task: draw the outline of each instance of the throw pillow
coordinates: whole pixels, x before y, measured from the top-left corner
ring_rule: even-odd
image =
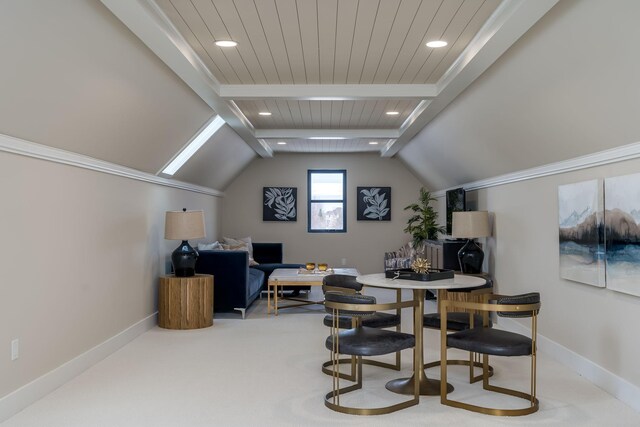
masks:
[[[223,243],[229,245],[235,245],[246,244],[248,247],[249,257],[253,259],[253,249],[251,237],[239,238],[235,238],[223,237]]]
[[[217,241],[216,241],[212,243],[198,243],[198,247],[197,245],[198,250],[217,250],[221,249],[221,244]]]
[[[245,242],[241,242],[238,244],[227,244],[225,243],[221,245],[222,250],[239,251],[245,251],[249,253],[249,266],[252,266],[259,265],[253,258],[250,251],[249,252],[249,247]]]

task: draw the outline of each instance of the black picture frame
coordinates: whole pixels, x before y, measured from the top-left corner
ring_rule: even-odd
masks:
[[[297,222],[297,187],[263,187],[263,221],[276,222]]]
[[[356,196],[357,204],[357,221],[391,221],[391,187],[369,186],[367,187],[357,187],[357,192]]]

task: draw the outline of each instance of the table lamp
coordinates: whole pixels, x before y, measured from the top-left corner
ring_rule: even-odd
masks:
[[[481,237],[487,237],[491,235],[489,223],[489,216],[487,211],[465,211],[463,212],[453,212],[452,225],[452,236],[456,238],[468,238],[467,243],[459,250],[458,255],[459,262],[462,273],[471,274],[476,274],[481,273],[484,257],[484,253],[481,248],[477,245],[474,239]]]
[[[204,212],[202,210],[190,211],[184,209],[181,211],[167,211],[165,218],[165,239],[170,240],[182,240],[181,244],[172,253],[171,258],[175,276],[182,277],[187,277],[195,275],[195,264],[199,253],[188,244],[189,239],[205,238]]]

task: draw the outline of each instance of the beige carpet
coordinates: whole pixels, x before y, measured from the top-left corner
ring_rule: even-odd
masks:
[[[330,388],[332,379],[320,372],[320,365],[329,355],[323,344],[328,331],[322,324],[323,311],[320,306],[283,310],[278,317],[266,317],[266,298],[255,303],[244,321],[237,315],[217,315],[213,327],[195,331],[173,331],[156,328],[142,335],[120,350],[60,388],[3,423],[1,427],[142,426],[391,426],[490,426],[517,425],[640,426],[640,414],[542,353],[539,358],[538,394],[541,408],[539,412],[525,417],[505,418],[487,416],[439,405],[439,398],[423,397],[419,405],[389,415],[363,417],[338,414],[324,407],[323,396]],[[365,366],[365,389],[353,396],[349,403],[356,405],[386,405],[404,398],[384,390],[385,381],[410,374],[411,353],[407,351],[403,356],[403,373]],[[497,358],[492,361],[496,369],[495,382],[499,384],[516,384],[526,390],[528,378],[528,358]],[[498,405],[510,405],[508,399],[481,391],[480,386],[466,384],[467,370],[453,367],[450,380],[457,389],[452,396],[477,403],[494,402]],[[425,331],[427,360],[437,357],[438,332]],[[438,369],[427,372],[429,376],[438,377]],[[320,298],[315,288],[313,298]]]

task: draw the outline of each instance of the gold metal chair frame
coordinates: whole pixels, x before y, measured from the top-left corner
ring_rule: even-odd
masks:
[[[349,358],[339,358],[337,362],[339,364],[350,364],[350,373],[338,372],[338,376],[342,379],[354,382],[357,381],[357,364],[356,355]],[[401,352],[396,352],[396,359],[394,364],[379,361],[371,359],[361,359],[362,364],[390,369],[397,371],[401,371]],[[347,288],[338,287],[324,286],[325,292],[340,292],[348,294],[356,294],[355,290]],[[332,367],[334,360],[328,360],[322,364],[322,372],[328,375],[332,376],[334,375]],[[396,302],[401,302],[401,290],[396,290]],[[396,308],[396,313],[399,317],[401,313],[401,308]],[[399,325],[395,328],[397,332],[401,332],[401,325]],[[352,327],[356,327],[355,317],[352,321]]]
[[[441,387],[441,404],[489,415],[502,416],[519,416],[526,415],[536,412],[539,408],[539,402],[536,396],[536,369],[537,337],[537,317],[541,303],[516,305],[512,304],[493,304],[488,302],[504,296],[495,294],[485,294],[482,302],[442,301],[441,321],[447,323],[447,313],[452,308],[482,311],[486,326],[489,312],[504,312],[508,313],[531,312],[531,336],[532,343],[530,392],[528,393],[489,384],[488,355],[483,353],[483,371],[482,375],[483,389],[516,397],[529,401],[529,406],[517,409],[506,409],[483,407],[449,399],[446,387],[447,375],[447,333],[445,329],[441,329],[441,360],[445,363],[441,363],[441,382],[445,385]]]
[[[457,292],[454,290],[438,290],[438,312],[441,312],[441,301],[445,300],[458,301],[482,301],[482,295],[491,294],[492,292],[491,288],[483,288],[464,292]],[[469,360],[450,359],[446,361],[448,366],[469,366],[469,383],[472,384],[483,379],[483,374],[475,375],[475,368],[483,368],[483,364],[478,353],[469,352]],[[423,368],[428,369],[441,366],[441,360],[438,360],[424,364]],[[494,372],[494,368],[489,364],[489,377],[493,376]],[[474,318],[470,315],[470,326],[474,328]],[[470,311],[470,313],[477,313],[477,311]]]
[[[415,382],[413,398],[390,406],[371,408],[360,408],[344,406],[340,402],[340,396],[362,388],[362,367],[365,362],[361,356],[354,356],[356,361],[355,384],[340,389],[339,354],[339,322],[340,310],[347,310],[353,312],[361,311],[365,312],[407,308],[416,306],[414,301],[400,301],[395,303],[373,304],[349,304],[325,301],[325,306],[332,310],[332,319],[331,334],[334,338],[331,354],[332,391],[325,395],[325,406],[337,412],[354,415],[378,415],[390,413],[419,404],[419,382]],[[418,342],[414,348],[414,364],[417,364],[418,352]],[[362,320],[355,316],[356,327]]]

